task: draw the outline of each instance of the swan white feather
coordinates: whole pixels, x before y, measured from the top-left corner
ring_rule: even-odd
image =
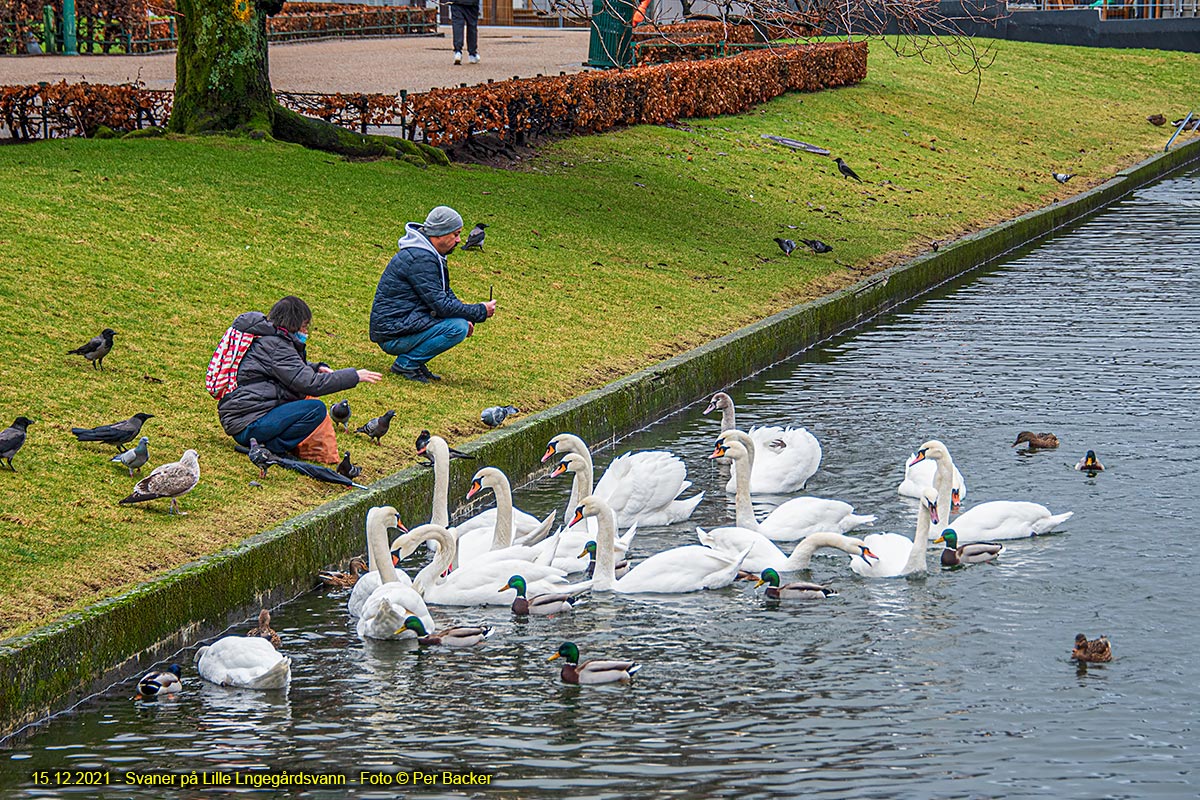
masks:
[[[265,690],[286,688],[290,680],[290,658],[279,653],[269,641],[260,637],[228,636],[198,650],[195,657],[198,674],[207,681],[223,686]]]

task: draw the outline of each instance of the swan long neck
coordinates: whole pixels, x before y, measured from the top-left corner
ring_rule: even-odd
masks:
[[[367,527],[368,552],[371,560],[380,575],[381,583],[398,582],[398,575],[391,559],[388,538],[387,512],[374,508],[368,516]]]
[[[435,541],[439,547],[432,562],[421,570],[413,581],[414,588],[421,592],[433,585],[445,571],[451,567],[457,557],[457,543],[455,537],[442,526],[432,524],[416,528],[411,534],[423,541]]]
[[[858,552],[847,545],[847,537],[840,534],[831,532],[816,532],[807,536],[798,543],[789,557],[787,565],[787,570],[801,570],[808,569],[814,552],[823,547],[828,547],[852,553]]]
[[[601,504],[597,510],[596,563],[592,587],[593,591],[610,590],[616,581],[615,572],[615,551],[616,525],[614,511],[606,504]]]
[[[513,539],[513,505],[510,481],[502,472],[493,477],[494,482],[492,487],[496,497],[496,510],[495,525],[491,549],[496,550],[511,546]]]
[[[736,429],[736,417],[735,408],[731,402],[721,409],[721,431],[723,432]]]
[[[433,436],[426,447],[433,460],[434,482],[434,491],[430,522],[444,528],[449,527],[448,495],[449,489],[449,447],[441,437]]]
[[[937,502],[938,516],[940,521],[949,521],[952,507],[952,494],[955,466],[951,457],[947,454],[936,459],[936,467],[934,479],[934,487],[938,495]]]
[[[919,504],[917,526],[913,544],[909,557],[901,574],[906,575],[916,573],[924,573],[927,569],[927,556],[926,552],[928,545],[931,522],[931,516],[926,503],[923,499]]]
[[[753,459],[752,451],[747,446],[745,455],[740,454],[733,455],[733,463],[735,483],[735,521],[737,526],[761,533],[759,524],[755,516],[751,500],[750,481]]]
[[[562,456],[568,453],[573,453],[579,456],[581,460],[573,465],[573,479],[571,493],[564,514],[564,526],[569,525],[580,502],[592,494],[594,475],[594,467],[590,452],[586,444],[579,437],[569,434],[559,436],[555,451]]]

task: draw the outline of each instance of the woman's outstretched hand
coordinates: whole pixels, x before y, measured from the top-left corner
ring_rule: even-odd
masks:
[[[380,373],[364,369],[358,369],[357,374],[360,382],[376,383],[382,379],[382,374]]]

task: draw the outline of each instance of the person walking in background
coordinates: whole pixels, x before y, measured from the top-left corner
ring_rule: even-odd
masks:
[[[478,22],[480,11],[480,0],[449,0],[454,52],[454,64],[458,65],[462,63],[464,36],[464,26],[466,35],[466,43],[470,64],[478,64],[480,60],[478,53]]]
[[[347,368],[334,371],[325,363],[311,363],[306,360],[306,341],[312,314],[307,304],[296,296],[287,296],[278,301],[266,316],[257,311],[243,313],[234,320],[233,330],[254,336],[236,368],[236,383],[233,389],[222,395],[218,404],[219,419],[224,431],[242,446],[248,446],[252,438],[275,453],[288,455],[324,421],[327,411],[323,401],[306,397],[330,394],[354,387],[360,382],[374,383],[382,379],[380,373],[362,369]]]
[[[426,366],[428,361],[458,344],[473,333],[475,323],[482,322],[495,314],[496,300],[473,304],[463,304],[451,289],[446,257],[460,243],[463,219],[455,210],[446,206],[438,206],[430,211],[424,223],[407,222],[405,235],[399,240],[397,253],[388,263],[379,281],[370,316],[370,339],[395,358],[390,371],[407,379],[422,383],[441,379]]]

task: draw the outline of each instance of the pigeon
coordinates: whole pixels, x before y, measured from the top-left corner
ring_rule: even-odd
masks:
[[[431,436],[429,430],[422,430],[417,438],[415,444],[418,455],[423,455],[429,458],[426,451],[427,446]],[[449,452],[451,459],[457,458],[462,459],[475,459],[474,455],[467,454],[452,447],[448,447]]]
[[[1052,174],[1055,180],[1061,184],[1066,184],[1071,178],[1075,177],[1075,174],[1069,174],[1053,172]]]
[[[69,354],[81,355],[92,363],[93,368],[102,370],[102,362],[104,358],[111,350],[113,346],[113,338],[116,334],[112,329],[106,328],[101,333],[80,347],[66,352]]]
[[[349,403],[347,399],[344,399],[330,407],[329,415],[333,423],[338,424],[342,424],[344,431],[348,431],[348,422],[351,416],[351,412]]]
[[[806,239],[800,239],[799,241],[806,245],[815,253],[820,254],[832,252],[833,248],[829,245],[819,240],[815,239],[810,240]]]
[[[351,478],[342,475],[327,467],[295,459],[284,457],[276,457],[273,463],[283,468],[297,472],[318,481],[363,489],[367,489],[368,487],[354,482]]]
[[[156,468],[145,478],[136,484],[131,495],[118,502],[122,505],[133,504],[166,497],[171,501],[169,513],[176,514],[184,514],[188,513],[179,511],[177,498],[192,490],[198,484],[200,475],[197,451],[190,449],[184,452],[180,461],[162,465]]]
[[[336,469],[337,473],[352,480],[356,478],[360,475],[362,470],[361,466],[355,465],[351,463],[349,451],[346,451],[342,460]]]
[[[71,428],[71,432],[76,436],[79,441],[94,441],[116,445],[122,453],[127,449],[123,446],[138,436],[144,422],[155,415],[139,413],[126,420],[89,429],[76,427]]]
[[[110,461],[124,465],[129,470],[129,477],[133,478],[135,469],[140,474],[142,466],[146,464],[148,460],[148,437],[142,436],[134,449],[125,451],[113,457]]]
[[[505,406],[495,406],[484,409],[481,413],[481,421],[490,427],[497,427],[503,424],[507,417],[518,414],[520,410],[514,406],[509,405]]]
[[[252,438],[248,452],[248,456],[251,462],[260,469],[260,477],[265,479],[268,467],[278,464],[278,459],[275,453],[259,443],[256,439]]]
[[[796,247],[796,243],[793,240],[776,237],[774,240],[778,245],[785,255],[790,256]]]
[[[25,443],[27,426],[34,422],[23,416],[19,416],[14,421],[12,425],[0,432],[0,460],[6,461],[10,470],[16,472],[12,464],[12,459]]]
[[[834,159],[838,166],[839,172],[844,176],[848,178],[853,178],[862,183],[862,179],[854,172],[854,170],[845,163],[842,158],[839,157]]]
[[[396,414],[396,410],[389,410],[383,416],[370,419],[362,426],[356,429],[356,432],[367,434],[377,445],[381,444],[380,439],[388,432],[391,420]]]
[[[35,34],[31,31],[26,31],[26,52],[30,55],[42,55],[43,51],[39,41]]]
[[[485,229],[490,226],[484,223],[478,223],[469,233],[466,242],[461,246],[461,250],[476,249],[483,251],[483,244],[486,236]]]

